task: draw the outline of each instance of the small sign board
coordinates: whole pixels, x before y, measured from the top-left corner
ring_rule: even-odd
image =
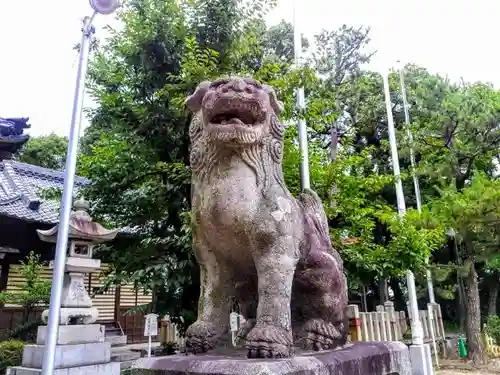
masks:
[[[145,321],[144,336],[149,337],[156,336],[159,334],[158,329],[158,315],[156,314],[149,314],[145,316]]]
[[[239,318],[238,313],[234,312],[233,311],[230,315],[230,330],[233,332],[237,332],[239,328]]]

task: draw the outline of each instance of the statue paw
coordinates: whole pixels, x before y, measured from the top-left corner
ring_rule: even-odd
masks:
[[[195,354],[200,353],[204,353],[213,348],[217,337],[217,333],[214,324],[200,321],[195,321],[186,331],[186,352]]]
[[[236,343],[239,345],[243,344],[247,337],[249,333],[254,327],[256,323],[255,319],[249,319],[242,325],[237,333],[236,338]]]
[[[293,347],[292,332],[276,326],[268,325],[257,325],[251,330],[246,339],[245,346],[248,350],[248,358],[283,358],[293,356]]]
[[[313,350],[318,351],[332,349],[344,345],[348,336],[340,331],[343,331],[342,327],[336,326],[332,323],[321,319],[312,319],[305,323],[302,329],[300,341],[300,346],[306,350]]]

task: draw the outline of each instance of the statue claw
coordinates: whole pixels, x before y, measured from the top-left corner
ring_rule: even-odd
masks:
[[[202,322],[197,321],[188,328],[186,332],[186,353],[190,353],[194,354],[205,353],[209,350],[213,348],[216,340],[216,331],[214,325],[210,323]]]
[[[292,333],[280,327],[272,326],[255,326],[247,337],[245,345],[248,350],[248,358],[280,358],[291,357],[293,353]]]
[[[340,331],[333,323],[318,319],[312,319],[306,323],[302,329],[301,347],[306,350],[310,350],[319,351],[333,349],[336,347],[344,345],[346,340],[340,332]]]

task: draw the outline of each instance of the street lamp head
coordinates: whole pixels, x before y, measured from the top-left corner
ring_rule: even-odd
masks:
[[[94,10],[96,12],[100,14],[107,15],[111,14],[117,10],[120,6],[121,5],[119,0],[89,0],[90,5]]]
[[[405,69],[406,63],[401,60],[397,60],[396,63],[395,67],[397,71],[400,71]]]

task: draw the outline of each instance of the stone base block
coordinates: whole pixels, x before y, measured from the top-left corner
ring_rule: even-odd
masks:
[[[79,325],[81,324],[85,325],[89,325],[95,323],[99,316],[98,308],[92,307],[83,307],[77,308],[71,307],[61,307],[60,311],[59,322],[60,325]],[[42,311],[41,319],[46,325],[49,317],[49,309]]]
[[[412,375],[434,375],[430,345],[428,344],[424,344],[422,345],[411,345],[409,349],[411,361],[412,371]]]
[[[97,324],[93,324],[91,325],[65,325],[59,326],[56,345],[86,344],[87,343],[104,342],[105,336],[105,326]],[[36,344],[45,346],[46,342],[47,326],[40,326],[38,327]]]
[[[111,358],[111,347],[109,343],[103,342],[101,343],[78,344],[72,345],[56,346],[55,361],[55,368],[66,368],[99,364],[104,364],[110,362]],[[41,368],[42,366],[45,346],[39,345],[26,345],[24,348],[22,366],[30,368]]]
[[[54,369],[53,375],[120,375],[120,364],[117,362],[110,362],[110,363],[86,366],[80,367]],[[23,367],[13,367],[8,370],[7,374],[12,375],[41,375],[43,370],[33,368]]]
[[[141,358],[132,365],[132,375],[264,375],[337,375],[341,374],[350,375],[411,375],[410,358],[408,348],[403,343],[395,342],[357,342],[338,349],[328,351],[303,353],[294,357],[286,359],[248,359],[239,357],[207,355],[195,356],[174,356],[150,358]]]
[[[126,346],[127,344],[127,335],[106,335],[105,337],[105,341],[110,343],[112,347],[117,347]]]

